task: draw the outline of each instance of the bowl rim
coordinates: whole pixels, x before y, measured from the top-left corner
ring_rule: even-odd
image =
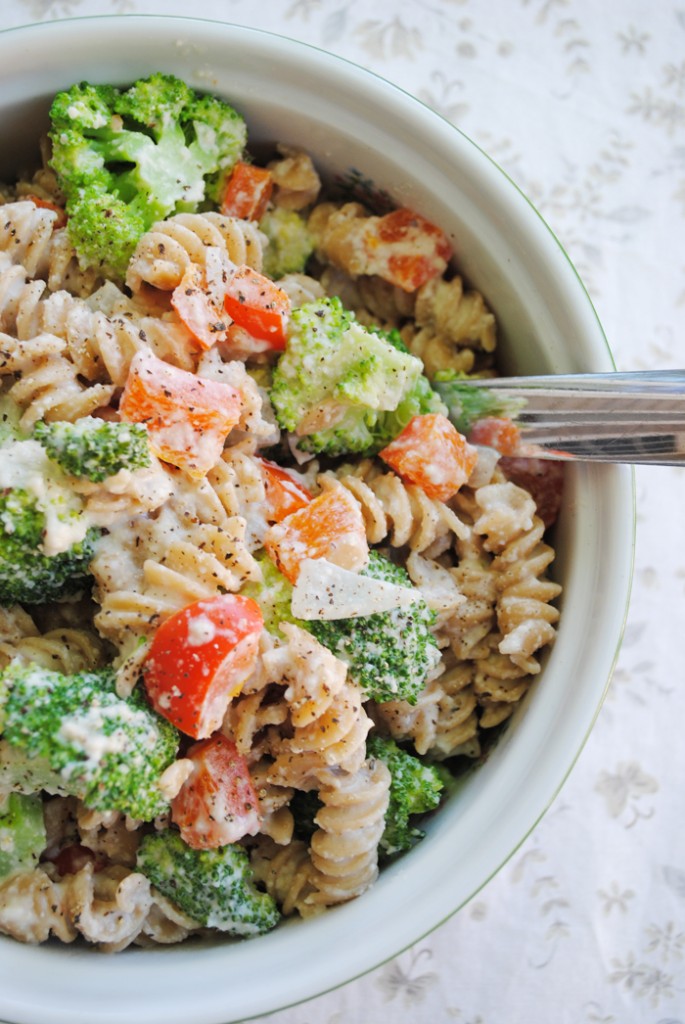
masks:
[[[546,785],[537,784],[534,813],[529,812],[514,841],[475,886],[455,904],[448,899],[438,915],[433,901],[417,911],[418,928],[394,927],[390,936],[385,928],[382,953],[362,965],[358,948],[341,949],[338,963],[328,966],[313,989],[292,977],[290,987],[275,1002],[263,991],[256,1007],[230,1007],[230,995],[203,1002],[201,1015],[192,1014],[199,1024],[215,1024],[228,1020],[245,1020],[288,1007],[340,987],[387,962],[437,928],[468,902],[505,864],[535,828],[569,776],[591,732],[605,696],[620,647],[629,604],[634,557],[635,519],[635,493],[634,472],[626,467],[603,467],[590,470],[590,479],[604,478],[613,489],[615,506],[623,505],[623,520],[617,524],[615,544],[628,541],[628,555],[615,565],[620,572],[619,600],[611,618],[611,634],[615,641],[614,649],[603,655],[601,677],[605,680],[593,706],[574,735],[574,754]],[[608,342],[589,294],[566,251],[532,202],[492,157],[460,129],[409,92],[375,72],[312,44],[270,31],[209,18],[144,13],[116,15],[85,15],[9,27],[0,31],[0,37],[54,35],[76,28],[95,29],[105,23],[124,31],[142,21],[168,26],[199,26],[281,47],[309,56],[310,62],[331,65],[337,77],[346,79],[356,88],[372,79],[376,85],[373,103],[394,109],[409,106],[420,112],[424,131],[445,141],[448,134],[476,152],[499,177],[508,183],[518,215],[528,220],[533,212],[543,236],[562,254],[569,283],[573,276],[576,301],[583,302],[586,321],[593,320],[594,337],[605,345],[598,369],[615,368]],[[65,947],[56,958],[54,947],[18,947],[22,956],[5,955],[4,946],[13,940],[4,940],[1,973],[6,975],[4,994],[0,996],[0,1014],[19,1024],[63,1024],[87,1024],[89,1009],[76,1017],[73,1009],[12,999],[5,1001],[13,964],[32,954],[39,972],[42,964],[50,974],[69,961],[84,963],[79,951]],[[360,916],[355,903],[328,911],[323,917],[302,923],[311,932],[310,951],[332,939],[338,929],[351,936]],[[121,953],[116,963],[124,963],[138,984],[145,985],[146,967],[162,957],[167,971],[190,950],[187,946],[151,952],[141,951]],[[233,957],[248,944],[234,946],[229,943],[203,948],[200,972],[205,980],[222,969],[225,957]],[[362,898],[369,907],[381,903],[385,889],[401,883],[408,870],[400,860],[383,873],[375,887]],[[148,1014],[138,1019],[155,1024],[163,1020],[170,1024],[187,1020],[188,1008],[164,1006],[163,1017]],[[273,932],[254,941],[267,957],[282,945]],[[431,866],[430,850],[420,845],[410,855],[413,864]],[[111,1016],[109,1007],[102,1007],[101,1022],[125,1020],[126,1008]],[[286,925],[277,934],[286,936],[295,929]],[[94,953],[85,950],[89,964]],[[524,200],[527,213],[519,214]],[[95,973],[102,975],[101,963]]]

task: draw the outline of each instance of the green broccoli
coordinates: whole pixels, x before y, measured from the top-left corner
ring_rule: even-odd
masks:
[[[109,85],[75,84],[55,96],[50,110],[52,152],[51,165],[57,173],[59,184],[67,199],[68,233],[83,267],[95,267],[114,279],[123,277],[130,257],[140,236],[156,221],[178,212],[194,212],[206,201],[217,202],[222,182],[242,153],[246,138],[246,124],[233,108],[216,97],[200,95],[174,76],[156,73],[122,90]]]
[[[428,675],[437,664],[440,655],[430,629],[435,617],[423,599],[419,598],[408,607],[355,618],[330,620],[308,620],[306,626],[317,639],[348,665],[349,673],[368,697],[380,702],[402,699],[414,705]],[[409,577],[403,569],[373,550],[369,562],[360,575],[407,587],[413,586]]]
[[[268,556],[263,552],[259,552],[254,556],[262,572],[263,582],[250,582],[242,588],[241,593],[255,600],[261,609],[265,628],[272,634],[283,637],[279,629],[280,622],[288,622],[306,628],[307,624],[294,617],[291,612],[292,584],[277,568]]]
[[[304,271],[306,264],[314,249],[314,243],[304,220],[297,212],[278,207],[267,212],[259,223],[259,228],[266,236],[269,242],[264,255],[263,272],[272,278],[277,279],[289,273],[298,273]]]
[[[387,857],[410,848],[426,834],[419,828],[408,823],[411,817],[433,810],[439,805],[443,788],[442,772],[399,747],[393,740],[374,734],[367,739],[367,756],[377,758],[386,764],[391,774],[391,782],[388,808],[386,814],[384,831],[379,844],[383,855]]]
[[[419,412],[444,412],[444,407],[423,377],[421,361],[378,332],[363,327],[342,305],[338,297],[307,303],[292,312],[286,349],[275,368],[270,396],[280,426],[298,435],[301,450],[335,456],[347,453],[375,454],[397,435],[410,419]]]
[[[273,897],[256,889],[246,850],[237,843],[211,850],[196,850],[189,847],[175,830],[168,830],[145,836],[138,851],[137,869],[146,876],[157,889],[193,919],[208,927],[216,928],[237,937],[251,937],[265,932],[275,927],[281,917]]]
[[[34,440],[6,442],[0,460],[0,604],[7,605],[18,602],[32,604],[55,600],[82,589],[88,577],[88,570],[101,530],[93,527],[88,528],[82,513],[82,500],[70,490],[68,478],[50,462],[41,446]]]
[[[11,792],[0,808],[0,880],[18,872],[32,870],[37,864],[41,853],[46,845],[46,833],[43,816],[43,807],[41,798],[36,795],[23,795]]]
[[[114,672],[110,669],[66,675],[31,664],[25,666],[15,660],[0,675],[0,698],[3,702],[3,737],[6,744],[24,753],[26,765],[22,788],[31,787],[33,762],[35,758],[35,789],[44,785],[81,798],[87,806],[97,810],[119,810],[135,818],[150,820],[166,810],[168,803],[158,785],[159,777],[175,759],[179,738],[175,728],[149,708],[137,691],[126,700],[116,694]],[[19,775],[20,763],[17,759],[14,770]]]
[[[433,382],[433,387],[447,407],[447,415],[459,432],[467,435],[476,421],[485,417],[499,417],[515,419],[526,404],[525,400],[488,389],[469,386],[469,380],[477,379],[466,374],[453,371],[438,371]]]
[[[100,482],[122,470],[134,470],[149,466],[151,462],[147,431],[143,425],[123,422],[110,422],[89,416],[82,418],[75,423],[67,422],[46,423],[41,421],[35,425],[34,436],[45,449],[49,458],[55,462],[66,472],[74,476]]]

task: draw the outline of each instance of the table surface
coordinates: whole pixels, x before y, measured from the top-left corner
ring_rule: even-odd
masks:
[[[685,247],[675,244],[685,231],[685,1],[673,0],[421,0],[197,0],[191,9],[179,0],[6,0],[0,11],[0,28],[57,18],[94,14],[161,13],[202,16],[266,29],[316,44],[372,69],[434,107],[489,152],[530,197],[570,253],[596,305],[620,370],[685,366]],[[332,993],[262,1019],[272,1024],[394,1023],[519,1024],[681,1024],[685,1019],[685,751],[680,724],[685,718],[685,690],[677,642],[685,593],[685,470],[671,468],[637,468],[638,525],[634,590],[624,643],[610,691],[595,728],[565,787],[535,831],[493,880],[459,914],[396,959]]]

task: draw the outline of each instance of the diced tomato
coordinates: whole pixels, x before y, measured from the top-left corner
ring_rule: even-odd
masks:
[[[500,459],[499,466],[507,478],[530,493],[536,504],[538,515],[548,529],[556,521],[561,505],[564,477],[564,463],[560,461],[523,457],[507,458]]]
[[[306,487],[292,473],[280,466],[260,457],[258,461],[262,468],[266,495],[267,513],[267,521],[272,522],[279,522],[287,516],[308,504],[312,501],[313,497]]]
[[[287,516],[268,530],[264,539],[265,548],[282,573],[292,582],[297,582],[301,560],[322,558],[348,569],[355,570],[362,569],[368,560],[368,546],[363,518],[359,504],[343,487],[336,487],[321,494],[303,507]]]
[[[190,476],[199,478],[205,475],[220,458],[227,435],[240,419],[242,403],[241,393],[229,384],[203,378],[158,359],[149,349],[140,349],[133,358],[119,407],[122,420],[146,424],[151,449],[161,459],[185,470]]]
[[[475,422],[468,433],[468,440],[471,444],[488,446],[494,448],[503,455],[513,455],[518,449],[521,438],[519,429],[511,419],[495,417],[486,417]]]
[[[226,215],[249,220],[260,220],[266,211],[274,185],[272,174],[268,169],[260,168],[244,162],[237,162],[226,184],[221,204],[221,212]]]
[[[272,281],[246,265],[242,265],[236,270],[227,286],[225,301],[226,311],[234,322],[256,338],[269,342],[269,347],[281,351],[286,345],[286,330],[291,306],[289,296]]]
[[[187,734],[196,739],[207,738],[220,726],[230,700],[239,693],[244,682],[253,669],[257,656],[259,638],[263,628],[262,614],[256,602],[242,595],[223,594],[192,603],[170,617],[159,626],[152,640],[142,668],[146,691],[155,710]]]
[[[407,208],[401,208],[378,218],[369,218],[363,237],[364,246],[368,259],[367,274],[375,274],[406,291],[412,292],[432,278],[443,273],[452,254],[451,245],[443,231],[420,215]]]
[[[181,281],[171,295],[171,304],[184,324],[203,350],[207,350],[219,341],[225,341],[228,324],[223,311],[214,304],[208,292],[205,275],[201,267],[191,263],[185,270]]]
[[[66,211],[62,207],[51,201],[32,194],[27,194],[22,198],[34,203],[38,207],[51,210],[57,214],[57,218],[53,225],[53,231],[65,227],[67,222],[67,216]]]
[[[477,452],[456,429],[452,423],[442,414],[427,414],[413,417],[400,434],[385,448],[379,453],[380,457],[405,480],[422,488],[428,497],[444,501],[453,496],[468,479],[477,461]]]
[[[233,741],[218,732],[189,748],[185,756],[193,762],[193,771],[171,803],[172,821],[179,826],[182,839],[193,849],[211,849],[239,841],[243,836],[256,834],[260,830],[261,819],[258,795],[252,782],[246,759],[238,751]]]

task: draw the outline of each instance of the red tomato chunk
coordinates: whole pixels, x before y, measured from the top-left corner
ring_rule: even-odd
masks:
[[[206,738],[219,728],[231,699],[239,693],[243,684],[252,671],[257,657],[259,638],[263,628],[263,619],[259,606],[252,599],[239,595],[225,594],[196,602],[182,609],[161,624],[154,636],[143,666],[144,683],[150,701],[157,712],[166,718],[184,733],[196,739]]]
[[[236,270],[227,285],[225,300],[226,312],[235,323],[257,339],[268,342],[271,349],[281,350],[285,347],[287,334],[287,325],[291,307],[289,296],[272,281],[244,264]]]
[[[251,779],[246,759],[238,752],[234,742],[220,733],[216,733],[189,748],[185,756],[193,762],[193,771],[172,802],[172,819],[178,826],[185,842],[194,849],[210,849],[236,842],[246,835],[254,835],[260,830],[261,820],[258,796]]]

